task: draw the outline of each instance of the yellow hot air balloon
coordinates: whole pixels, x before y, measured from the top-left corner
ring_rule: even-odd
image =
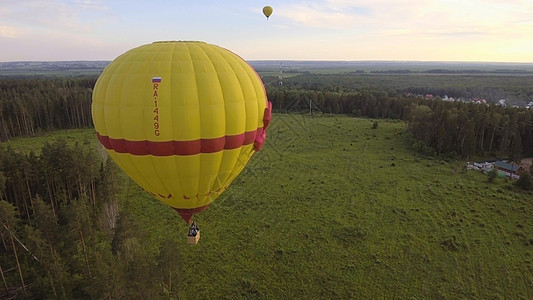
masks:
[[[177,210],[188,224],[193,214],[202,211],[222,193],[243,169],[254,153],[261,148],[265,138],[265,131],[270,121],[271,106],[260,78],[250,65],[237,55],[226,49],[202,42],[184,41],[171,41],[148,44],[129,50],[110,63],[99,77],[93,90],[92,116],[98,139],[121,169],[151,195]]]
[[[264,12],[262,13],[266,16],[267,20],[268,20],[268,19],[271,15],[273,12],[273,8],[269,6],[265,6],[262,11]]]

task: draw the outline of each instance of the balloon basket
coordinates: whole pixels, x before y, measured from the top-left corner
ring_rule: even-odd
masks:
[[[196,235],[197,236],[188,236],[187,238],[189,243],[192,244],[197,244],[200,238],[200,231],[198,231]]]

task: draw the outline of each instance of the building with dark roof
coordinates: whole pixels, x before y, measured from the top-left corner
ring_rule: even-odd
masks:
[[[520,166],[516,164],[512,163],[509,163],[501,161],[497,161],[492,164],[498,169],[498,170],[508,176],[515,178],[520,175],[523,171],[524,169]]]

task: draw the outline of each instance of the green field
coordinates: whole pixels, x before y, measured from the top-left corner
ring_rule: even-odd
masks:
[[[187,226],[174,211],[153,199],[132,182],[125,179],[122,208],[133,213],[141,228],[147,233],[142,245],[155,251],[167,236],[177,239],[179,247],[175,251],[176,259],[183,261],[176,280],[180,299],[340,299],[379,299],[383,298],[418,299],[506,298],[511,299],[533,299],[533,194],[517,190],[504,178],[488,184],[486,176],[476,171],[464,171],[465,161],[447,161],[419,156],[410,149],[403,122],[379,120],[377,129],[372,129],[375,120],[353,118],[341,116],[311,118],[306,116],[274,114],[264,149],[256,154],[248,166],[229,188],[204,212],[195,216],[203,237],[196,246],[186,243]],[[79,133],[70,131],[59,134],[84,138],[93,134],[92,128]],[[28,140],[21,139],[10,143],[15,147]]]
[[[32,138],[18,138],[6,141],[1,143],[2,145],[16,149],[23,152],[38,151],[41,149],[44,144],[60,138],[65,140],[67,144],[72,145],[75,143],[90,143],[92,147],[96,149],[100,147],[96,138],[96,133],[94,129],[69,129],[67,130],[63,130],[47,132],[44,132]]]
[[[380,121],[377,130],[373,130],[371,120],[346,118],[307,118],[295,115],[276,115],[264,151],[258,153],[249,166],[225,193],[206,211],[195,218],[202,230],[202,238],[197,246],[185,244],[186,227],[172,211],[145,197],[131,197],[130,201],[156,240],[159,235],[172,234],[181,240],[181,249],[177,249],[185,263],[180,280],[182,298],[235,298],[242,297],[275,298],[411,298],[491,298],[533,298],[533,198],[531,194],[516,193],[507,189],[509,184],[503,181],[490,185],[481,173],[463,171],[464,162],[447,163],[418,157],[409,150],[403,135],[404,123]]]

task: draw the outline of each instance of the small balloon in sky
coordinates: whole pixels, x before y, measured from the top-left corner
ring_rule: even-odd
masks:
[[[267,20],[268,20],[268,19],[271,15],[273,12],[273,8],[269,6],[265,6],[262,11],[264,12],[262,13],[266,16]]]

